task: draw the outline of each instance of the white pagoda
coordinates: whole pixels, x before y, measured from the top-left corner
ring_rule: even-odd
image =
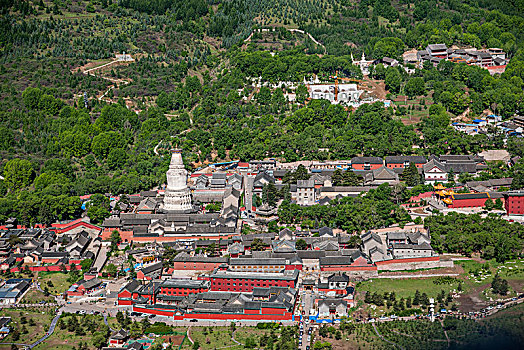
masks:
[[[191,196],[187,183],[187,171],[185,170],[180,149],[173,149],[171,160],[167,174],[167,187],[164,195],[163,206],[164,211],[170,212],[175,211],[184,211],[192,209]]]

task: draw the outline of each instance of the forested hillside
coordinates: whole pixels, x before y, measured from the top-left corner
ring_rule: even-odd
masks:
[[[174,143],[182,147],[189,168],[206,162],[273,157],[288,161],[304,159],[347,159],[357,155],[378,156],[409,154],[475,153],[485,149],[505,147],[501,134],[466,136],[450,127],[451,119],[468,110],[473,117],[487,110],[509,118],[522,106],[524,80],[524,4],[520,1],[440,1],[328,0],[324,1],[214,0],[30,1],[10,0],[0,3],[0,173],[6,179],[0,182],[0,222],[16,214],[24,223],[49,222],[78,215],[78,195],[97,193],[131,193],[163,184],[168,161],[163,156]],[[486,69],[443,61],[436,67],[429,65],[408,74],[403,68],[376,66],[368,79],[384,83],[389,97],[400,95],[419,96],[422,102],[414,108],[425,116],[417,123],[404,123],[407,111],[400,108],[384,108],[382,103],[365,105],[353,111],[317,99],[306,104],[308,93],[301,81],[317,76],[330,82],[335,74],[348,79],[363,79],[360,69],[352,64],[351,55],[378,58],[385,56],[400,59],[404,50],[425,48],[428,43],[504,48],[511,60],[504,74],[491,76]],[[112,65],[116,54],[130,53],[135,61]],[[285,96],[297,82],[296,103],[289,103]],[[290,33],[288,29],[303,29],[321,44],[314,44],[307,34]],[[259,79],[281,88],[258,87],[254,81]],[[278,28],[266,34],[252,34],[253,29]]]

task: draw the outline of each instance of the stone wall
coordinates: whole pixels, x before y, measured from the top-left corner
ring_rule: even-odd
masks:
[[[379,271],[393,271],[412,270],[423,269],[438,268],[453,267],[453,261],[417,261],[415,262],[407,262],[391,263],[384,265],[378,265],[377,267]]]

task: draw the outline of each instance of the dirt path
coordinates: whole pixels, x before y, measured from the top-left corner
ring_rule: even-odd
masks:
[[[379,333],[377,328],[375,324],[376,323],[372,323],[373,329],[374,327],[375,332],[379,338],[388,343],[392,345],[401,349],[401,350],[405,350],[405,348],[389,340],[384,337]]]
[[[443,321],[441,318],[439,321],[441,325],[445,335],[448,345],[449,348],[450,346],[450,339],[444,326]]]
[[[324,50],[324,54],[328,53],[327,52],[327,50],[325,46],[314,38],[311,34],[300,29],[292,29],[286,28],[289,32],[294,33],[300,33],[308,36],[316,45],[321,46]],[[244,43],[250,42],[254,33],[254,31],[252,31],[248,37],[244,40]]]

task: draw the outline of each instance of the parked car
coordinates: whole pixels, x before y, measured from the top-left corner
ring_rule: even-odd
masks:
[[[198,320],[196,319],[191,319],[190,322],[198,322]]]

